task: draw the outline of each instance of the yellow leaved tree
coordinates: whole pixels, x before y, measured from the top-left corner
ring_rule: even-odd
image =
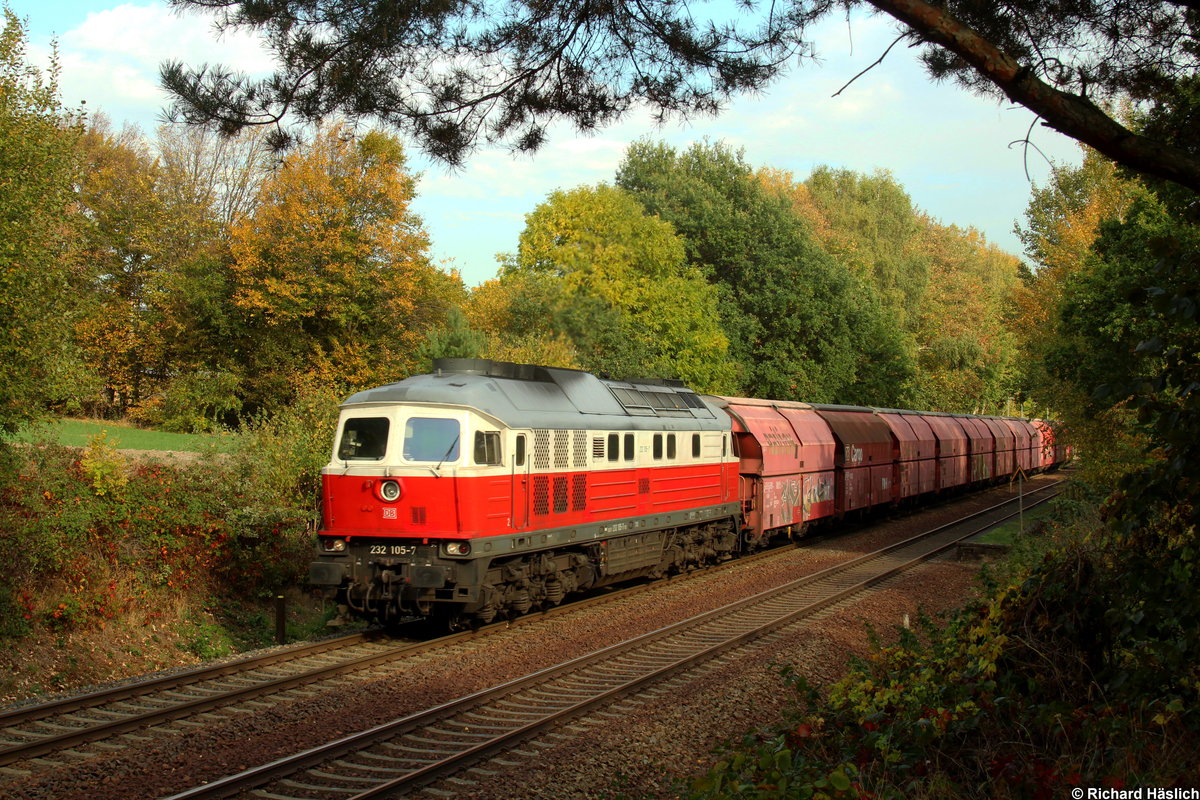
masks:
[[[275,408],[292,400],[299,377],[316,373],[324,381],[346,389],[394,380],[416,368],[414,353],[426,330],[445,319],[446,310],[460,290],[458,275],[442,273],[428,261],[428,237],[411,206],[416,187],[398,140],[376,131],[359,137],[339,124],[320,131],[311,143],[291,153],[263,183],[253,212],[231,226],[232,301],[242,321],[237,353],[244,369],[243,395],[250,408]]]

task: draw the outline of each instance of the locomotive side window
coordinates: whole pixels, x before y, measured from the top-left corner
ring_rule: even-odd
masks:
[[[526,458],[526,437],[523,435],[519,435],[516,440],[515,461],[515,465],[519,467],[524,466]]]
[[[667,434],[667,458],[670,460],[675,460],[677,453],[676,442],[676,438],[675,434]]]
[[[633,461],[635,457],[635,438],[634,434],[624,434],[624,461]]]
[[[453,419],[422,418],[414,417],[406,421],[403,451],[404,458],[409,461],[442,463],[458,461],[460,441],[459,423]]]
[[[387,418],[353,418],[345,420],[338,449],[338,458],[344,460],[382,460],[386,452],[390,422]]]
[[[661,434],[654,434],[653,439],[653,457],[656,461],[662,459],[663,455],[663,438]]]
[[[615,462],[619,460],[620,456],[620,439],[619,434],[608,434],[608,440],[607,444],[608,452],[607,456],[609,462]]]
[[[489,465],[498,465],[502,464],[499,432],[492,432],[476,431],[474,441],[474,464]]]
[[[700,458],[701,454],[701,435],[697,433],[692,435],[692,458]]]

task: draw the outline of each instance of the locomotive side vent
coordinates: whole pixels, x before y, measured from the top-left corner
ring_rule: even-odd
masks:
[[[533,482],[534,506],[534,515],[546,516],[549,512],[549,481],[546,475],[534,476]]]
[[[586,431],[574,431],[572,435],[572,467],[578,469],[586,469],[588,466],[588,435]]]
[[[426,507],[414,507],[411,508],[411,520],[413,524],[425,524],[427,520]]]
[[[572,475],[572,511],[582,511],[586,509],[587,483],[587,476],[582,474]]]
[[[605,457],[605,439],[602,437],[596,437],[592,439],[592,457],[596,460],[603,460]]]
[[[535,430],[534,435],[534,467],[540,469],[548,469],[550,466],[550,431],[546,430]]]
[[[566,476],[556,476],[554,479],[554,509],[555,513],[565,513],[568,509],[568,482]]]
[[[638,488],[639,494],[649,494],[650,490],[650,482],[649,478],[640,478],[639,481]]]
[[[557,469],[564,469],[568,467],[569,463],[570,432],[563,430],[556,430],[554,433],[554,467]]]

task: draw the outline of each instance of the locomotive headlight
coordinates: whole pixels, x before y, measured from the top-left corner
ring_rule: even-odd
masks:
[[[381,500],[390,503],[395,502],[401,498],[402,491],[400,484],[394,480],[384,480],[378,484],[377,492]]]
[[[346,543],[344,539],[338,538],[325,538],[321,540],[322,547],[325,551],[334,552],[342,552],[346,550]]]
[[[456,556],[467,556],[470,552],[470,544],[466,542],[450,542],[445,544],[445,551],[447,555]]]

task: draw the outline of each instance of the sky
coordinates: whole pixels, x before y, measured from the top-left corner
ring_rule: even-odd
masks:
[[[883,54],[896,35],[894,24],[884,16],[829,20],[813,32],[818,61],[798,64],[758,95],[734,99],[719,116],[655,126],[648,113],[639,113],[593,135],[581,138],[568,126],[552,126],[549,143],[533,155],[514,156],[500,148],[479,150],[463,168],[453,172],[410,149],[410,165],[420,174],[414,210],[422,217],[431,240],[431,255],[440,266],[458,269],[469,287],[495,276],[498,254],[514,253],[526,217],[555,190],[611,182],[629,144],[647,137],[682,149],[697,141],[720,141],[742,150],[749,165],[788,170],[800,181],[820,164],[867,173],[887,169],[907,191],[915,206],[945,224],[976,228],[1005,251],[1022,255],[1013,225],[1022,220],[1032,186],[1046,184],[1051,164],[1078,164],[1082,157],[1074,141],[1038,124],[1030,136],[1037,150],[1021,145],[1035,117],[1025,109],[972,95],[952,84],[934,84],[925,76],[913,50],[896,47],[885,60],[835,97],[839,89]],[[216,35],[207,16],[175,13],[159,0],[1,0],[27,22],[30,61],[45,68],[53,41],[57,42],[61,67],[60,86],[64,105],[106,113],[116,125],[135,124],[151,137],[169,100],[156,81],[160,62],[176,58],[187,64],[222,63],[255,74],[271,70],[271,57],[249,34]]]

